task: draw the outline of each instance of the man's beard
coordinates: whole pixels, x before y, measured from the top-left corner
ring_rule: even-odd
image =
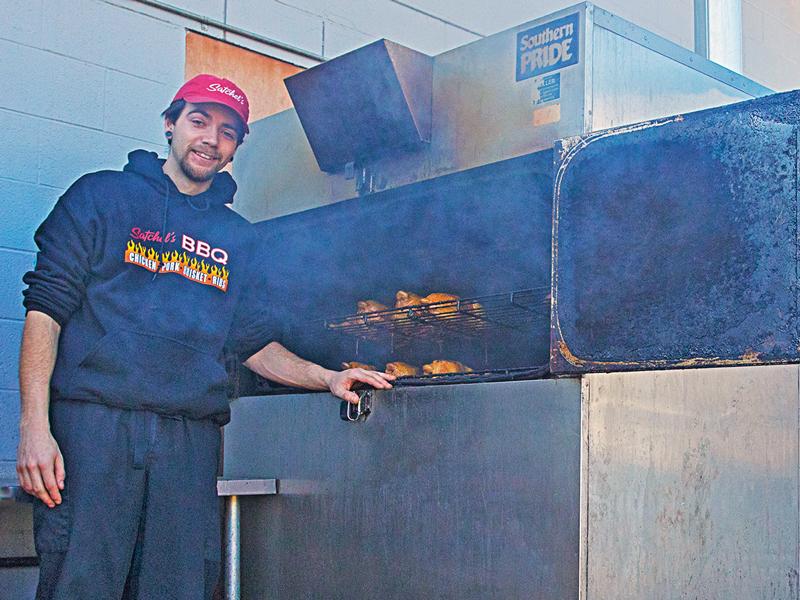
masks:
[[[199,170],[189,163],[190,150],[180,159],[179,164],[182,170],[188,179],[196,183],[204,183],[213,179],[219,169],[211,167],[206,170]]]

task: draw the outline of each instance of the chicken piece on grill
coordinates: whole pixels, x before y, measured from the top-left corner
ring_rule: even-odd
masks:
[[[349,319],[336,323],[332,323],[327,326],[333,329],[356,327],[367,325],[371,323],[383,321],[384,317],[371,315],[367,317],[360,317]],[[356,314],[360,315],[368,313],[383,311],[388,310],[386,306],[374,300],[363,300],[357,302],[357,309]]]
[[[459,296],[451,294],[445,293],[432,293],[421,299],[423,303],[428,304],[443,302],[455,301],[459,301]]]
[[[400,290],[396,294],[395,308],[403,308],[413,306],[418,306],[423,304],[423,298],[412,292]]]
[[[355,361],[348,362],[341,362],[342,369],[352,369],[359,368],[367,370],[375,371],[376,369],[374,366],[367,364]]]
[[[388,307],[381,303],[374,300],[363,300],[357,302],[357,314],[361,314],[365,313],[383,311],[388,310]]]
[[[369,324],[382,322],[386,319],[386,315],[378,315],[368,314],[389,310],[387,306],[374,300],[362,300],[357,302],[357,314],[362,315],[367,313],[367,316],[357,320],[359,324]]]
[[[417,376],[420,373],[418,368],[405,362],[395,361],[395,362],[386,363],[385,372],[399,377]]]
[[[421,299],[423,303],[427,305],[448,302],[453,303],[430,307],[428,312],[438,315],[445,315],[458,312],[483,313],[483,308],[481,304],[477,302],[457,303],[460,299],[459,296],[445,293],[432,293]]]
[[[443,360],[435,360],[430,363],[423,365],[423,373],[427,375],[434,375],[454,373],[466,373],[473,372],[473,369],[457,361]]]
[[[428,308],[430,313],[437,315],[451,314],[457,312],[457,302],[460,298],[455,295],[444,293],[432,293],[422,299],[422,302],[427,305],[447,302],[453,304],[447,304]]]
[[[401,290],[396,293],[395,300],[395,309],[402,309],[418,307],[422,305],[422,298],[418,295],[412,292]],[[396,310],[392,315],[392,319],[402,321],[409,318],[409,313],[404,310]]]
[[[457,303],[461,299],[457,295],[445,293],[432,293],[424,297],[422,297],[412,292],[400,290],[396,294],[395,308],[403,308],[421,306],[427,306],[427,310],[430,314],[437,315],[451,315],[458,312],[467,314],[475,317],[483,314],[484,311],[482,306],[479,302]],[[392,315],[392,319],[401,319],[405,317],[405,313],[400,312]],[[478,323],[478,319],[472,319],[473,322]]]

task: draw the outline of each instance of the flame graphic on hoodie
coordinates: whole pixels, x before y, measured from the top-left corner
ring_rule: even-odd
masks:
[[[229,272],[227,268],[208,264],[203,260],[198,261],[195,257],[190,257],[184,252],[180,253],[176,250],[164,252],[160,252],[151,247],[145,247],[140,243],[129,240],[126,245],[123,262],[141,267],[151,272],[163,274],[177,274],[192,282],[217,288],[226,293],[229,281]]]
[[[151,248],[145,248],[142,244],[131,241],[128,241],[124,255],[124,263],[133,264],[141,267],[151,272],[158,272],[160,264],[157,259],[158,253]]]

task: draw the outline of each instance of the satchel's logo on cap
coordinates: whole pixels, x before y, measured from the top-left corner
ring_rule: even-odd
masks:
[[[245,133],[249,133],[249,128],[247,124],[249,119],[249,102],[245,92],[232,81],[210,74],[202,74],[194,77],[185,83],[178,91],[173,99],[173,102],[181,99],[193,103],[203,103],[208,102],[221,104],[230,108],[238,115]]]
[[[210,91],[225,94],[233,98],[243,105],[245,104],[245,102],[243,94],[237,92],[237,90],[221,85],[218,83],[212,83],[206,88]]]

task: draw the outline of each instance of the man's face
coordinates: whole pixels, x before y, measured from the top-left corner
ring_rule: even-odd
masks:
[[[228,164],[232,158],[237,147],[238,133],[236,128],[238,118],[232,110],[222,105],[211,103],[193,104],[188,102],[175,123],[165,122],[165,130],[172,133],[170,153],[170,158],[176,161],[183,177],[195,184],[203,184],[212,180],[216,173]]]

